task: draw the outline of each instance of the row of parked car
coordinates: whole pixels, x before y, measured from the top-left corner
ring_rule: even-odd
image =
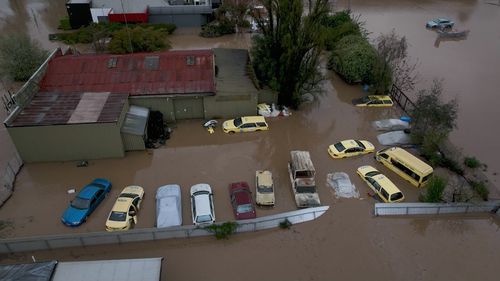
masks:
[[[229,196],[236,220],[252,219],[256,217],[255,202],[261,206],[274,206],[275,202],[273,180],[271,171],[256,171],[256,193],[254,201],[249,185],[245,182],[238,182],[229,184]],[[112,185],[110,181],[97,178],[83,188],[79,192],[71,202],[61,217],[61,221],[68,226],[78,226],[85,222],[91,214],[110,192]],[[119,231],[131,229],[138,221],[138,213],[145,193],[143,187],[132,185],[124,188],[118,197],[108,216],[106,227],[106,231]],[[175,184],[159,187],[156,193],[156,211],[157,215],[156,226],[160,228],[182,225],[182,212],[181,187]],[[192,185],[190,191],[191,207],[193,224],[198,225],[211,224],[215,222],[214,196],[210,185],[203,183]]]

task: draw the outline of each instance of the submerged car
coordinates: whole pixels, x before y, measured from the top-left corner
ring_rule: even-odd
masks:
[[[378,196],[382,200],[387,203],[391,203],[400,202],[404,200],[404,196],[403,194],[390,179],[371,166],[362,166],[357,169],[357,173],[368,185]]]
[[[231,202],[235,216],[237,220],[251,219],[256,217],[256,213],[251,194],[250,188],[246,182],[237,182],[229,185],[229,190]]]
[[[213,195],[210,185],[201,183],[203,184],[197,184],[192,186],[190,191],[191,199],[191,206],[193,225],[207,225],[215,223],[215,212],[213,200]]]
[[[106,231],[120,231],[127,230],[133,227],[138,221],[137,216],[144,194],[144,189],[139,186],[129,186],[124,188],[118,197],[110,213],[106,222]]]
[[[161,228],[174,226],[178,226],[182,225],[182,221],[181,190],[179,185],[173,184],[171,185],[166,185],[158,188],[156,195],[156,210],[157,215],[156,226],[157,228]]]
[[[386,95],[369,95],[358,99],[354,99],[352,102],[355,106],[360,107],[389,107],[393,106],[393,102],[390,96]]]
[[[256,204],[260,206],[275,206],[275,201],[274,188],[272,174],[270,171],[256,171]]]
[[[62,215],[61,220],[65,225],[70,226],[78,226],[85,222],[88,217],[102,201],[110,191],[112,185],[110,181],[103,179],[98,178],[93,180],[90,184],[86,185],[76,196],[70,203],[68,207]]]
[[[445,18],[438,18],[431,20],[426,23],[426,27],[429,28],[451,28],[454,26],[454,22],[452,20]]]
[[[344,158],[349,157],[366,154],[373,152],[375,148],[373,144],[365,140],[354,140],[344,140],[337,143],[333,144],[328,147],[328,151],[329,155],[333,158]]]
[[[244,132],[248,132],[268,130],[269,128],[263,116],[249,116],[245,117],[241,117],[234,119],[228,120],[223,123],[223,131],[226,133]]]

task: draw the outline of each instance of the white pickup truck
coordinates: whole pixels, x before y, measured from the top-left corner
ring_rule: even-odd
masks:
[[[289,173],[293,192],[295,197],[295,201],[298,207],[301,208],[313,207],[321,205],[318,193],[317,192],[315,182],[315,170],[308,151],[291,151],[291,160],[288,165]]]

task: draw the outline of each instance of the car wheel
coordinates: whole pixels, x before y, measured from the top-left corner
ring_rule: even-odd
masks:
[[[378,162],[379,161],[381,160],[380,156],[376,155],[375,158]]]
[[[227,132],[230,134],[234,134],[236,132],[232,131]]]

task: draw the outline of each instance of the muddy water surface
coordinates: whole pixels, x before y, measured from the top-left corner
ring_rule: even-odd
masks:
[[[385,173],[403,190],[409,201],[417,200],[417,190],[374,161],[371,155],[350,159],[332,160],[326,152],[327,146],[336,141],[348,138],[363,138],[371,141],[378,147],[370,121],[402,115],[397,109],[361,109],[351,106],[351,99],[365,94],[358,88],[346,85],[329,72],[324,94],[318,102],[306,105],[289,117],[268,120],[271,128],[269,132],[227,135],[219,130],[211,136],[201,126],[201,120],[182,121],[176,124],[173,135],[165,147],[153,151],[127,153],[127,158],[90,161],[89,167],[77,168],[75,162],[27,164],[19,175],[14,196],[0,209],[0,220],[13,222],[0,233],[4,237],[18,237],[45,234],[103,231],[106,217],[119,191],[127,184],[140,184],[146,189],[145,201],[139,215],[139,228],[153,226],[155,215],[154,193],[159,186],[170,183],[178,183],[182,186],[184,224],[190,224],[190,210],[187,198],[189,186],[201,182],[209,183],[215,191],[216,214],[218,222],[233,219],[227,193],[227,185],[234,181],[248,181],[253,189],[255,169],[271,169],[276,179],[277,206],[274,210],[258,210],[258,216],[295,209],[290,188],[286,167],[290,149],[310,150],[317,173],[317,183],[322,203],[332,207],[327,213],[316,221],[295,226],[289,231],[274,230],[235,236],[226,241],[217,241],[212,238],[182,239],[157,242],[61,250],[0,257],[3,262],[29,262],[32,254],[37,259],[77,260],[165,256],[161,280],[253,280],[257,278],[279,280],[448,280],[497,280],[497,262],[500,258],[499,221],[497,217],[484,216],[461,218],[451,217],[427,218],[372,218],[374,198],[367,196],[368,189],[355,173],[357,167],[368,164],[375,166]],[[65,192],[70,188],[80,188],[94,177],[107,177],[114,183],[112,192],[85,224],[78,228],[66,228],[59,221],[59,217],[71,196]],[[206,40],[198,37],[191,31],[181,31],[171,38],[173,49],[224,47],[246,47],[249,41],[248,34]],[[361,193],[361,199],[335,199],[331,191],[326,185],[326,173],[345,170]],[[410,2],[397,2],[395,14],[402,13],[409,17],[421,10]],[[370,2],[357,4],[352,5],[366,5],[367,11],[377,12]],[[418,2],[424,5],[438,5],[433,2]]]

